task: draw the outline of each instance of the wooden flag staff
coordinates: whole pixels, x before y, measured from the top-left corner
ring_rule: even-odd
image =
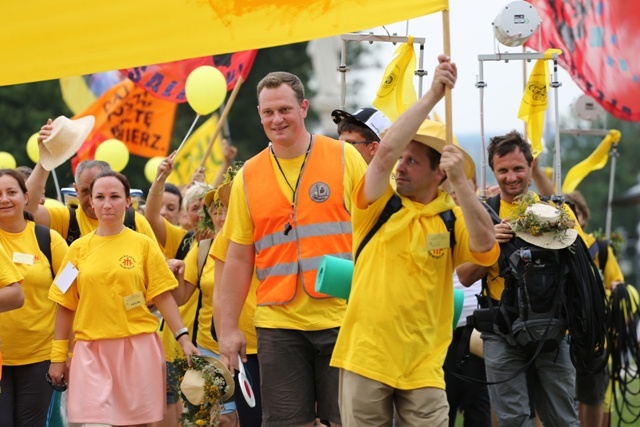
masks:
[[[227,102],[219,119],[213,134],[209,143],[204,153],[200,166],[200,168],[204,168],[205,163],[209,156],[212,149],[214,143],[221,131],[225,122],[229,112],[234,102],[238,92],[244,80],[242,76],[239,76],[237,80],[236,84]]]
[[[445,115],[446,137],[446,144],[453,144],[452,119],[452,95],[451,88],[447,87],[445,89]],[[447,56],[451,57],[450,28],[449,11],[447,10],[442,11],[443,25],[444,52]]]

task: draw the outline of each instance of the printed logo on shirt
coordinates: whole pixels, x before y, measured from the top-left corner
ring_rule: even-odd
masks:
[[[329,187],[326,183],[322,182],[317,182],[312,185],[309,191],[309,195],[312,200],[317,203],[321,203],[326,201],[330,195],[330,191]]]
[[[127,255],[123,255],[119,260],[119,266],[125,269],[133,269],[135,266],[135,259],[131,256]]]
[[[445,253],[445,249],[434,249],[428,251],[428,252],[431,258],[439,259],[443,257]]]

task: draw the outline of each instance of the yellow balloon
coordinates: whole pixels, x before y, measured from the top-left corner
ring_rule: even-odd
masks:
[[[187,101],[194,111],[199,115],[207,115],[218,109],[226,97],[227,89],[227,83],[223,74],[217,68],[210,66],[200,66],[192,71],[187,78],[185,85],[185,93]]]
[[[38,133],[34,133],[27,141],[26,150],[29,157],[33,163],[37,163],[39,160],[39,155],[38,140],[37,142],[38,137]]]
[[[162,161],[164,157],[157,156],[149,159],[146,164],[144,169],[144,173],[147,180],[151,183],[153,183],[156,177],[158,167]]]
[[[0,168],[5,169],[15,169],[17,165],[15,159],[13,155],[7,152],[0,152]]]
[[[120,172],[127,166],[129,159],[129,152],[125,143],[117,139],[108,139],[101,143],[97,148],[95,154],[95,159],[105,161],[109,164],[114,171]]]

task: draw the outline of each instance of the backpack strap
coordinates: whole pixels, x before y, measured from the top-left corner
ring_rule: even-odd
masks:
[[[449,233],[450,241],[450,248],[453,257],[453,250],[456,243],[455,232],[455,223],[456,219],[455,215],[451,209],[440,213],[439,215],[442,219]]]
[[[354,263],[357,259],[362,250],[377,231],[381,228],[383,224],[387,222],[390,217],[402,207],[402,202],[399,196],[394,193],[388,201],[384,207],[377,221],[362,241],[359,246],[357,250],[354,259]]]
[[[495,196],[491,197],[486,200],[486,204],[483,204],[485,208],[489,213],[494,223],[495,224],[499,224],[502,220],[499,216],[501,198],[499,193]]]
[[[194,230],[189,230],[185,235],[181,241],[175,255],[175,259],[183,260],[185,258],[191,247],[191,246],[195,232]],[[201,268],[198,269],[200,274]]]
[[[606,239],[596,239],[593,243],[588,249],[589,254],[591,259],[595,261],[597,256],[600,271],[604,274],[605,267],[608,260],[608,253],[609,241]]]
[[[133,230],[134,231],[136,231],[135,214],[135,210],[134,208],[130,206],[130,207],[126,209],[125,214],[124,220],[123,222],[125,226]]]
[[[206,263],[208,258],[208,254],[212,244],[213,238],[207,238],[209,239],[204,239],[199,242],[198,251],[197,263],[198,273],[198,277],[197,288],[200,289],[200,281],[203,269]]]
[[[494,225],[499,223],[503,220],[499,217],[500,203],[500,194],[497,195],[486,199],[486,203],[482,203],[483,207],[488,211],[493,221]],[[488,287],[487,274],[482,279],[482,289],[481,293],[478,297],[478,302],[481,308],[489,308],[493,311],[493,305],[491,300],[489,291]]]
[[[52,278],[55,277],[54,267],[52,263],[51,240],[50,229],[47,227],[39,224],[35,224],[35,234],[40,251],[44,254],[47,259],[49,263],[52,276]]]
[[[196,345],[198,331],[199,327],[198,320],[200,311],[202,307],[202,290],[200,284],[203,269],[208,259],[208,255],[213,239],[209,238],[210,239],[204,239],[199,242],[197,259],[198,277],[196,285],[199,292],[196,310],[195,312],[194,323],[192,338],[192,344]],[[213,316],[212,318],[212,331],[213,329]],[[213,339],[217,341],[216,337]]]
[[[598,239],[596,239],[593,243],[588,249],[590,257],[594,260],[596,259],[596,257],[599,253],[600,247],[599,249]]]
[[[609,240],[605,239],[596,239],[596,243],[598,246],[598,259],[600,270],[604,273],[605,267],[607,263],[608,259]]]
[[[76,211],[76,207],[69,207],[69,214],[70,214],[68,231],[66,240],[68,245],[71,245],[71,243],[80,237],[80,232],[79,225],[77,220]]]

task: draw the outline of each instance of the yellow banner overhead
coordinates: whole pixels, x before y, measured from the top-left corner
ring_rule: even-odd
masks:
[[[0,55],[3,65],[0,69],[0,86],[99,72],[287,44],[361,30],[446,10],[448,6],[447,0],[403,0],[399,2],[384,0],[342,0],[338,1],[314,0],[301,1],[297,0],[235,0],[213,1],[179,0],[113,0],[109,1],[47,0],[4,1],[0,15]]]

